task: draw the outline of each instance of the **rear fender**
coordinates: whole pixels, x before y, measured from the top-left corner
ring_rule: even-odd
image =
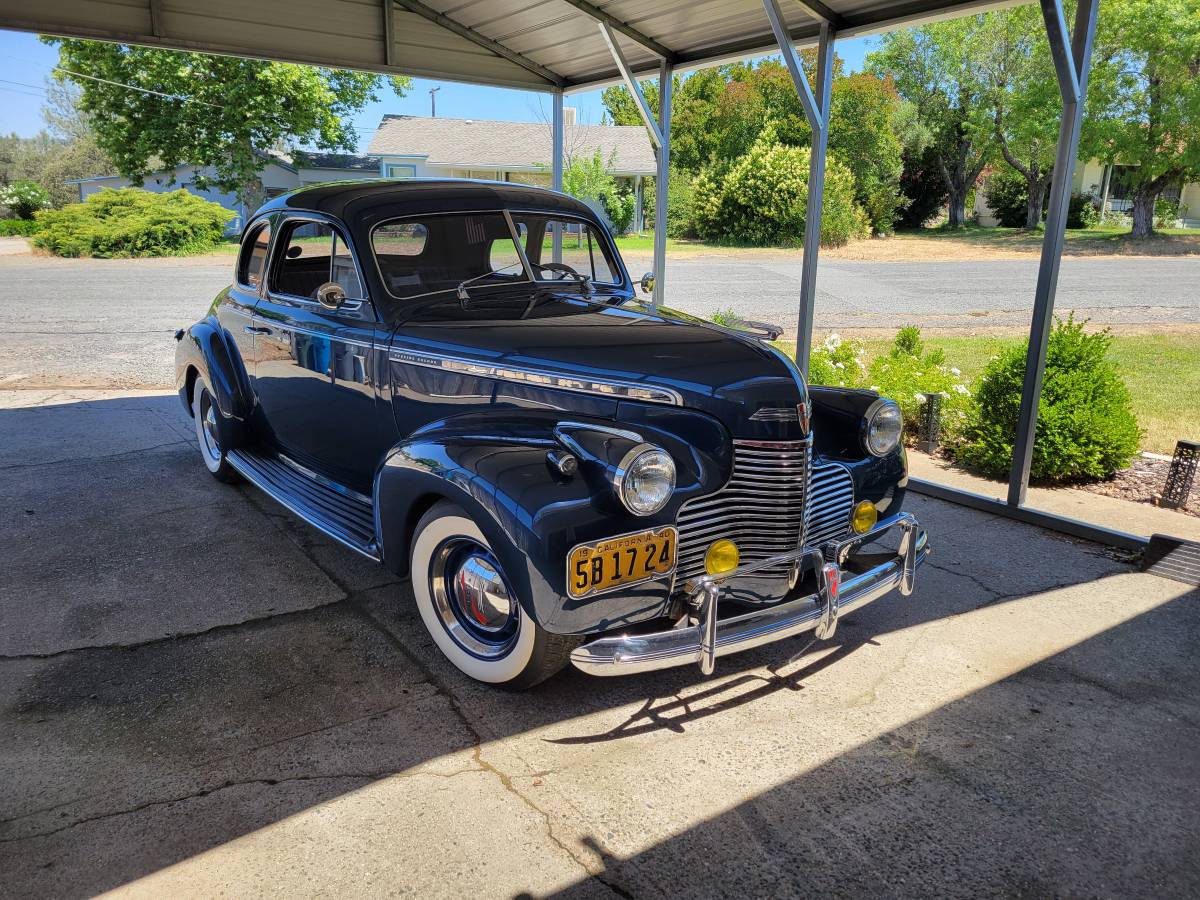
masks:
[[[223,329],[215,316],[210,315],[191,326],[180,337],[176,353],[176,378],[181,400],[190,415],[191,409],[190,394],[192,379],[188,370],[193,370],[203,376],[222,417],[244,423],[249,417],[253,407],[247,373],[233,338]]]

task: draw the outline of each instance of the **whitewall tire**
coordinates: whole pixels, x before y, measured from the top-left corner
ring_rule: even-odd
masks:
[[[417,525],[411,552],[412,587],[422,620],[440,651],[456,668],[475,680],[510,689],[532,687],[564,667],[579,638],[549,634],[531,618],[512,591],[480,528],[458,507],[443,500],[430,509]]]
[[[215,479],[226,483],[237,483],[240,479],[240,474],[228,463],[221,417],[214,400],[202,376],[198,375],[193,385],[192,398],[192,412],[199,448],[203,462]]]

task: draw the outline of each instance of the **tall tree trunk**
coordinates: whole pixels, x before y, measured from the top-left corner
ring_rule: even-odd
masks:
[[[1043,218],[1044,203],[1047,185],[1052,176],[1052,170],[1048,170],[1039,177],[1027,178],[1028,201],[1025,229],[1035,229],[1040,226]]]
[[[1137,238],[1143,238],[1152,236],[1154,232],[1154,212],[1155,202],[1160,191],[1156,186],[1152,189],[1153,183],[1140,186],[1133,195],[1132,210],[1132,227],[1131,236]]]
[[[965,203],[968,191],[960,187],[953,187],[949,187],[948,213],[948,225],[952,228],[963,228],[966,224]]]

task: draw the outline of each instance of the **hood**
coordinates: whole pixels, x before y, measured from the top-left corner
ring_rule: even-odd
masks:
[[[633,301],[617,307],[567,294],[508,290],[477,293],[465,307],[453,296],[417,307],[396,332],[396,344],[431,353],[444,353],[482,362],[668,388],[679,394],[685,407],[702,410],[719,418],[735,437],[768,440],[795,439],[804,436],[795,411],[806,399],[802,378],[787,357],[755,338],[672,311],[650,312],[649,308]]]

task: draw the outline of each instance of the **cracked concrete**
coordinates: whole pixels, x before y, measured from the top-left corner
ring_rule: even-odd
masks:
[[[466,681],[441,658],[412,606],[408,586],[305,526],[250,489],[215,484],[194,457],[190,426],[174,395],[61,391],[0,393],[0,494],[0,865],[3,896],[168,895],[672,896],[851,895],[1195,895],[1200,889],[1200,811],[1198,592],[1136,572],[1096,547],[921,497],[908,504],[930,528],[936,550],[911,599],[888,598],[843,619],[833,642],[792,641],[721,660],[714,679],[687,669],[628,679],[594,679],[569,671],[530,694],[509,695]]]

